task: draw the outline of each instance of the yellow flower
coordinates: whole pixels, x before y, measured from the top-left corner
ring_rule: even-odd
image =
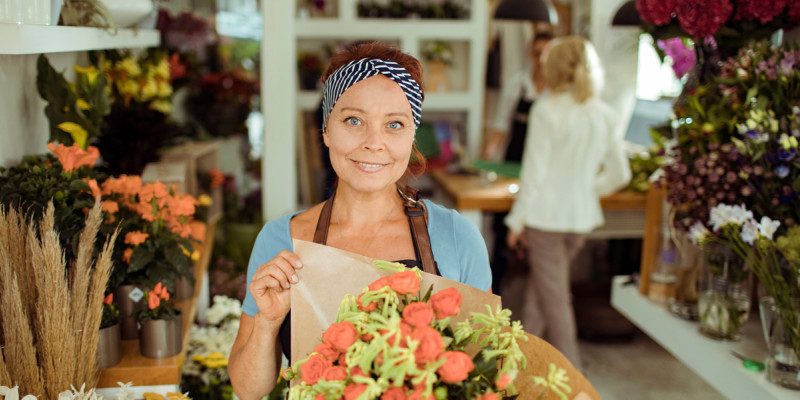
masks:
[[[136,77],[140,76],[142,72],[140,66],[136,60],[132,57],[128,57],[118,62],[115,67],[120,70],[124,71],[128,73],[129,77]]]
[[[91,108],[89,104],[83,99],[79,98],[76,103],[77,107],[82,110],[88,110]]]
[[[118,81],[117,84],[117,88],[121,95],[136,96],[139,91],[139,87],[138,83],[134,80],[130,80]]]
[[[157,81],[158,93],[158,97],[166,97],[170,96],[173,92],[173,89],[171,85],[166,81]]]
[[[197,198],[199,206],[209,206],[212,204],[212,200],[210,196],[206,194],[202,194]]]
[[[99,74],[99,72],[95,66],[83,67],[75,64],[74,68],[77,73],[81,74],[86,75],[87,79],[90,84],[94,84]]]
[[[192,400],[185,394],[173,392],[167,392],[167,400]]]
[[[147,392],[143,393],[144,400],[166,400],[163,395],[161,395],[157,393],[150,392]]]
[[[190,257],[191,255],[191,253],[182,245],[180,245],[180,248],[182,252],[185,256]]]
[[[81,126],[73,122],[64,122],[60,124],[59,123],[58,128],[65,132],[69,133],[75,142],[79,145],[81,149],[85,148],[86,143],[88,136],[87,131]]]
[[[200,253],[198,250],[194,250],[196,251],[193,251],[190,258],[191,260],[196,262],[197,261],[200,259]]]
[[[155,68],[154,72],[156,76],[165,80],[170,80],[170,69],[169,64],[166,58],[163,58],[158,64]]]
[[[172,104],[170,101],[164,100],[158,100],[156,101],[155,101],[150,104],[150,108],[161,112],[165,114],[169,114],[172,110]]]
[[[205,359],[205,356],[200,354],[197,354],[192,357],[193,362],[194,361],[200,363],[204,363]]]
[[[213,353],[210,353],[206,356],[210,359],[224,359],[224,354],[221,352],[211,352]]]
[[[151,78],[147,78],[142,86],[141,91],[141,96],[140,100],[145,101],[149,100],[155,97],[159,89],[155,80]]]

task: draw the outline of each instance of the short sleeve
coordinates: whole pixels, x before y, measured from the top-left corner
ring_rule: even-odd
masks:
[[[251,316],[255,316],[259,311],[249,290],[249,285],[252,279],[259,266],[272,259],[281,251],[285,249],[292,252],[293,248],[290,231],[290,219],[296,214],[291,214],[266,223],[258,235],[251,253],[248,265],[246,286],[247,288],[245,298],[242,307],[244,313]]]

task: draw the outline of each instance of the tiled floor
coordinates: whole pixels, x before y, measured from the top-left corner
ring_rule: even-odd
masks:
[[[631,342],[619,343],[595,343],[581,340],[580,345],[583,371],[604,400],[675,400],[694,399],[713,400],[725,398],[701,378],[639,330]]]

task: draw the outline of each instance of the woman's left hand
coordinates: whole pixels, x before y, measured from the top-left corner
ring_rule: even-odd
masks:
[[[509,248],[517,251],[518,253],[524,251],[528,247],[524,235],[524,231],[516,232],[509,230],[508,232],[506,241]]]

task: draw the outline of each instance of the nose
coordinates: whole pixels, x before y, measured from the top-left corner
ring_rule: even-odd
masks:
[[[364,149],[372,151],[381,151],[385,149],[385,146],[383,134],[380,124],[370,124],[366,130],[363,145]]]

